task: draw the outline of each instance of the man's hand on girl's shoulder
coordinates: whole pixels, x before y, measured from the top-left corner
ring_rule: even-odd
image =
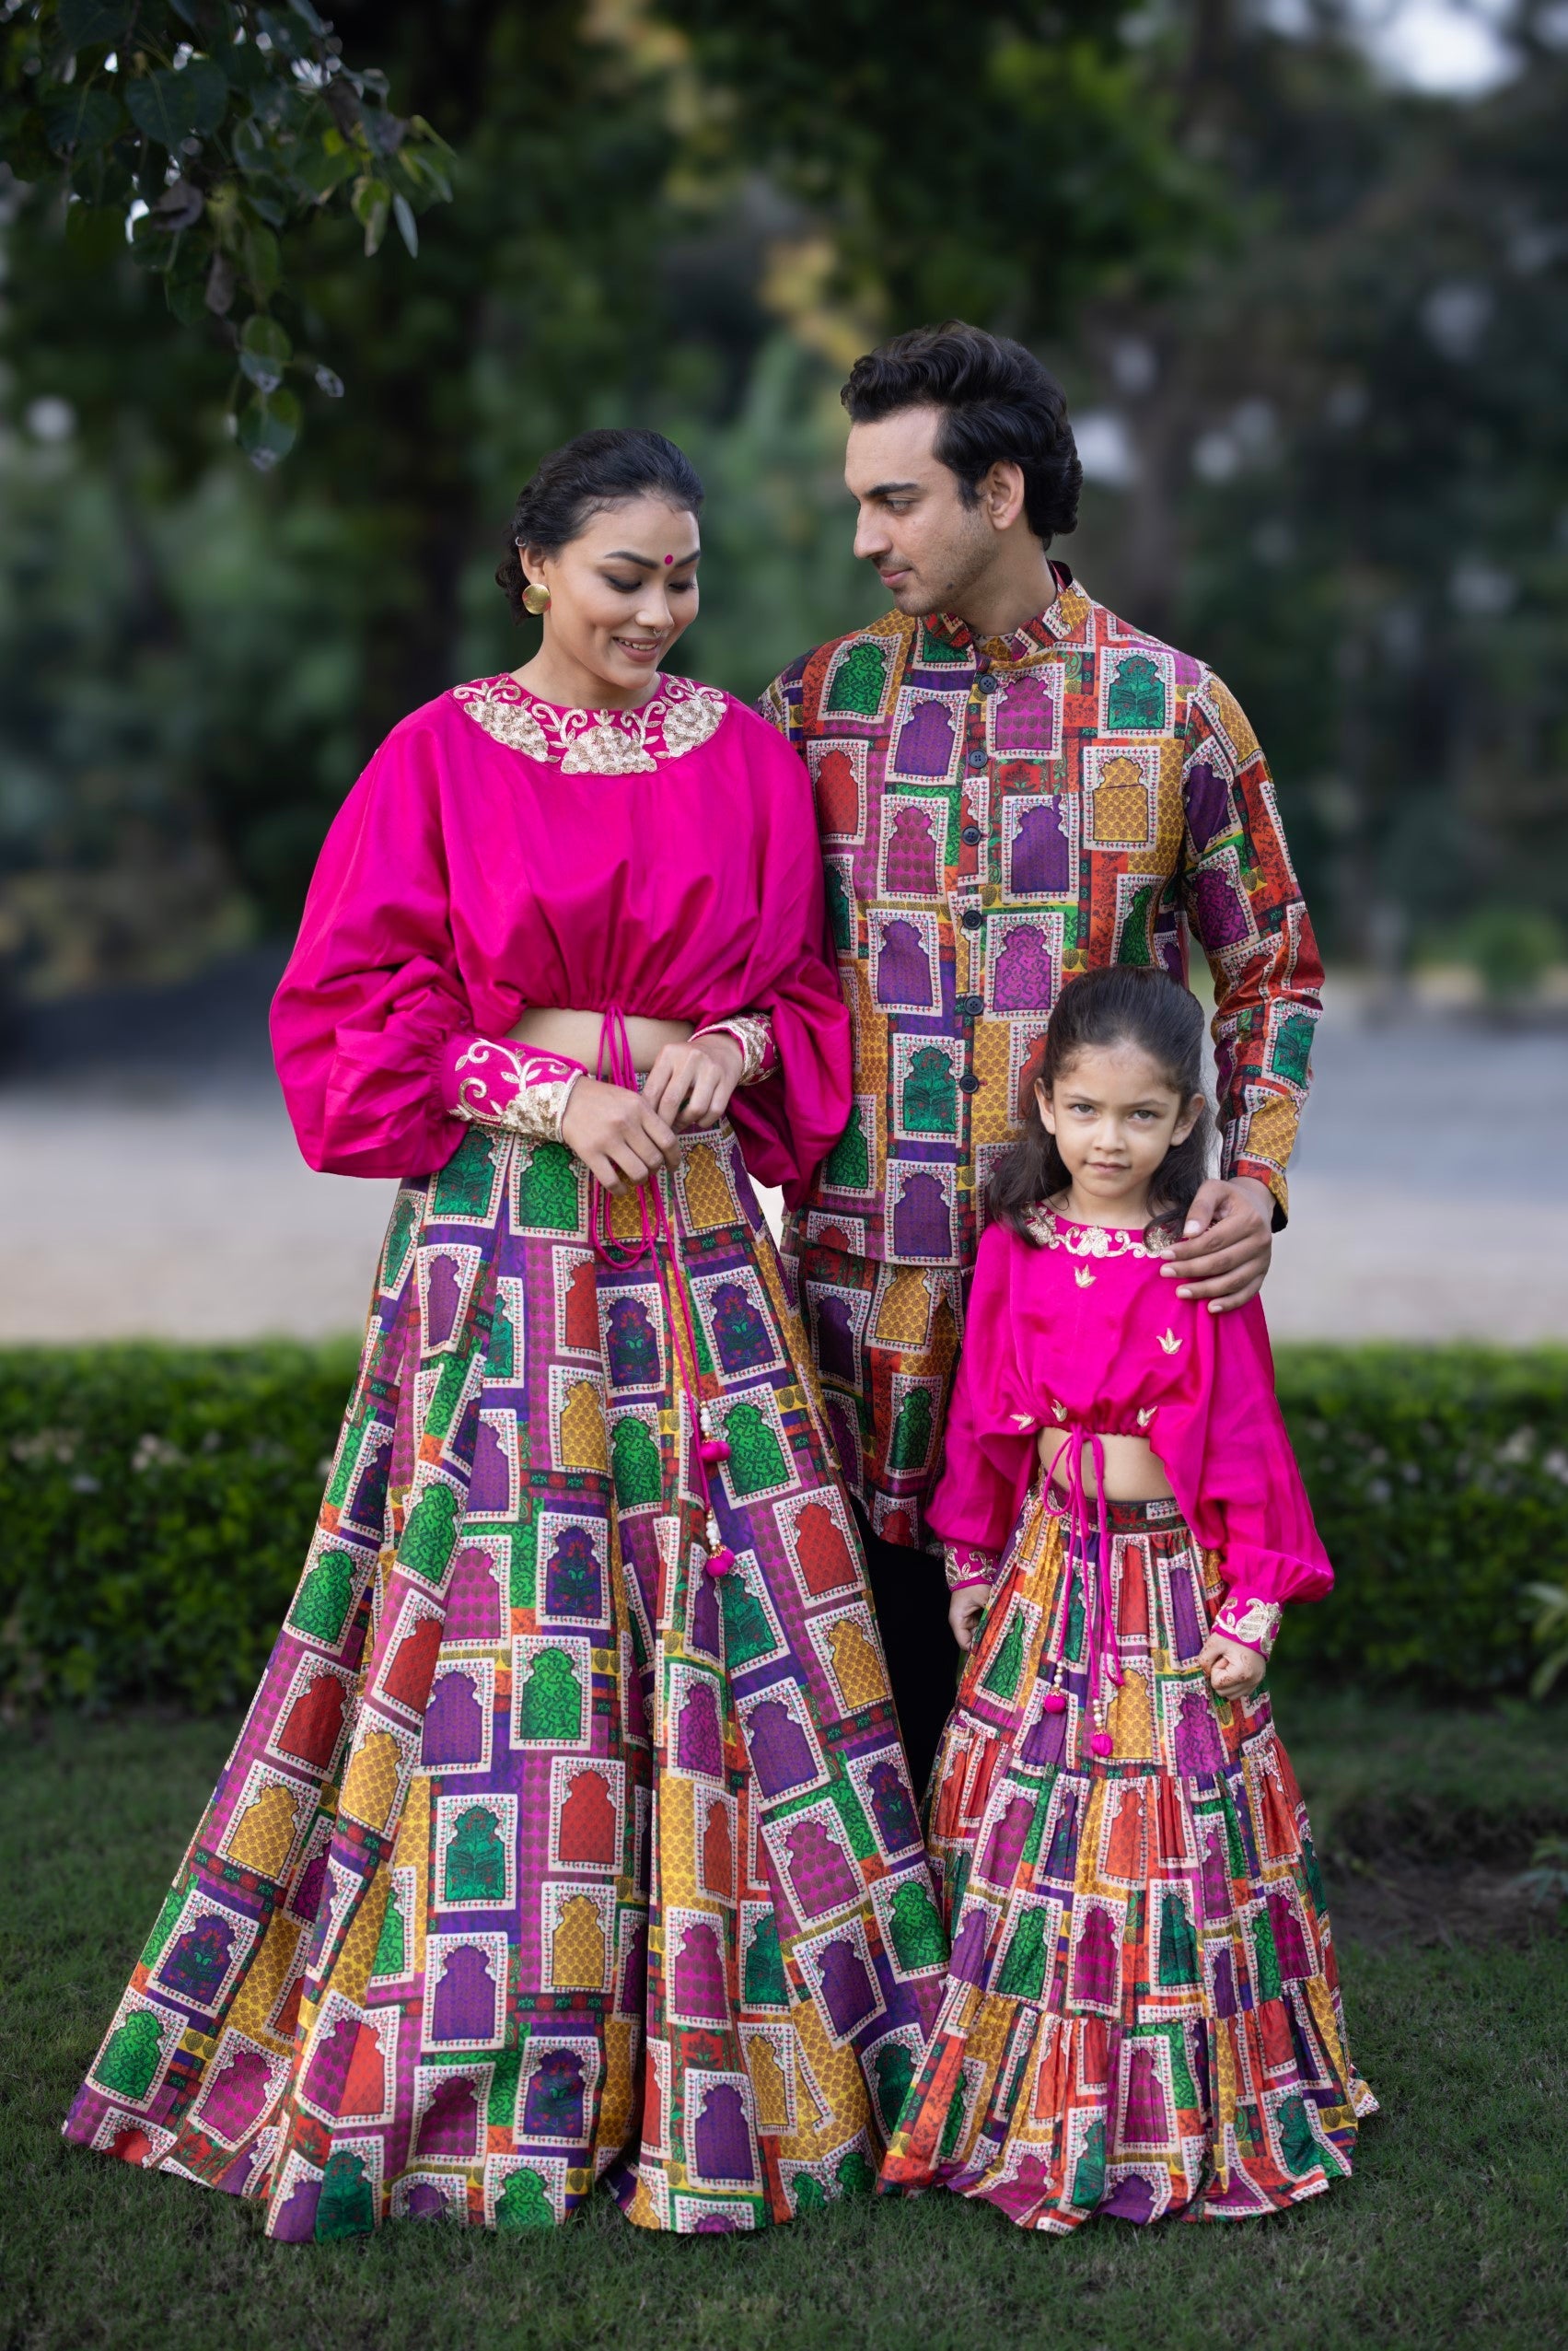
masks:
[[[1234,1311],[1260,1292],[1272,1259],[1274,1201],[1266,1185],[1253,1178],[1207,1180],[1196,1193],[1184,1224],[1183,1236],[1160,1273],[1179,1284],[1177,1296],[1207,1301],[1212,1313]]]

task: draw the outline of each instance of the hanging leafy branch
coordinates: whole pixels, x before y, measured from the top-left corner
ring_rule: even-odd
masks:
[[[343,380],[321,358],[299,350],[274,311],[285,296],[284,240],[315,212],[345,204],[363,228],[366,255],[374,255],[393,224],[411,255],[418,252],[417,216],[433,204],[450,201],[452,152],[421,115],[401,118],[389,110],[385,75],[347,62],[331,24],[306,0],[271,8],[238,0],[0,0],[0,155],[24,186],[65,196],[67,235],[99,236],[105,223],[123,224],[134,262],[161,277],[170,310],[187,326],[208,320],[237,361],[229,403],[233,429],[250,463],[265,471],[285,456],[298,435],[302,411],[291,374],[338,398]]]

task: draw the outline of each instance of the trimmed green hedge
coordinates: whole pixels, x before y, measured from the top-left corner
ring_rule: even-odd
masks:
[[[270,1344],[238,1349],[135,1345],[0,1352],[0,1697],[12,1706],[160,1697],[205,1712],[243,1704],[251,1693],[299,1574],[356,1364],[353,1344]]]
[[[241,1704],[251,1692],[297,1577],[354,1366],[351,1345],[273,1344],[233,1350],[130,1346],[0,1352],[0,1703],[12,1711],[35,1705],[160,1698],[204,1711]],[[1285,1670],[1371,1684],[1391,1680],[1449,1695],[1522,1686],[1529,1665],[1521,1587],[1568,1574],[1568,1352],[1390,1347],[1281,1349],[1280,1391],[1339,1584],[1328,1602],[1289,1612],[1280,1661]]]

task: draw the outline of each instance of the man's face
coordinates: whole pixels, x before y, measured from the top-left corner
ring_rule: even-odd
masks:
[[[1000,542],[981,506],[964,504],[956,475],[932,453],[943,413],[933,406],[900,410],[878,421],[851,425],[846,451],[844,482],[858,508],[854,553],[875,565],[900,611],[923,615],[942,610],[962,611],[964,598],[997,559]]]

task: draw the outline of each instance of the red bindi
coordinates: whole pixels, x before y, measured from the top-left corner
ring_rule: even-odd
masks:
[[[666,566],[672,564],[673,561],[673,554],[667,554],[663,560]]]

